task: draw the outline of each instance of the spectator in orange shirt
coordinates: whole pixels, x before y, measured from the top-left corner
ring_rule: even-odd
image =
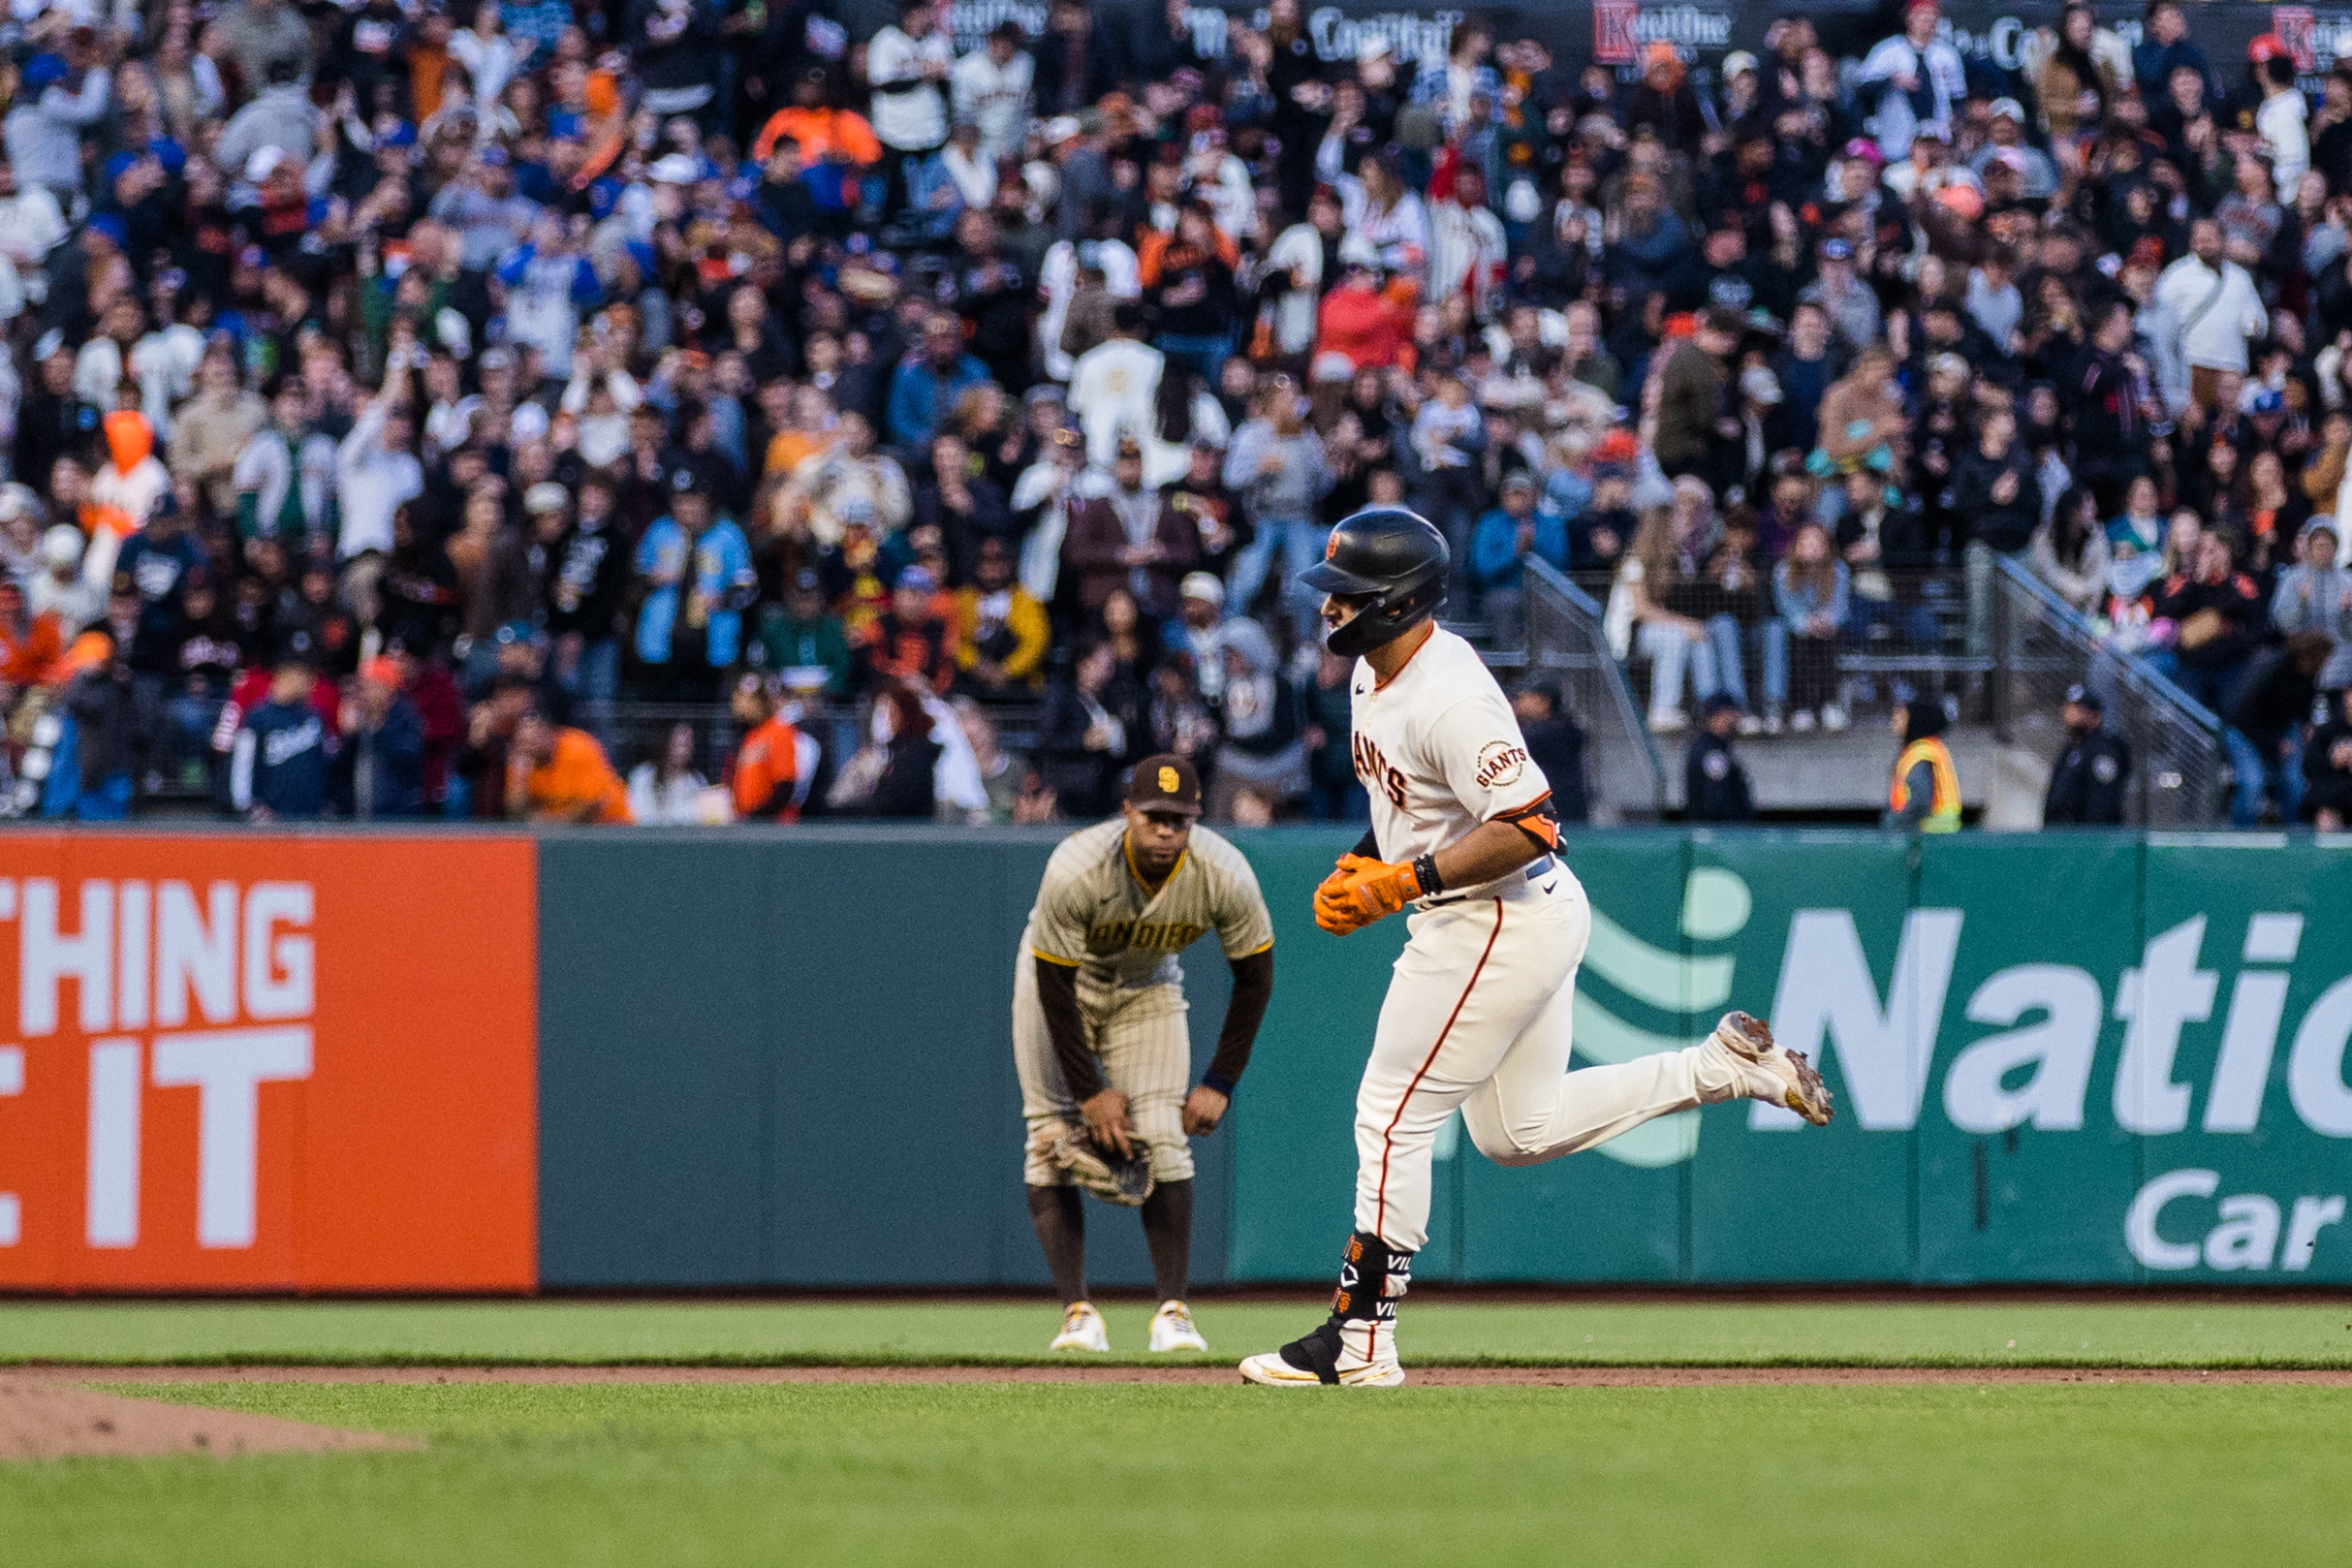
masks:
[[[732,706],[734,717],[747,729],[733,765],[732,794],[738,821],[796,822],[809,795],[819,760],[819,744],[793,725],[774,675],[745,675],[737,687]]]
[[[1343,270],[1339,284],[1324,298],[1320,312],[1316,352],[1343,356],[1358,369],[1412,366],[1415,358],[1412,341],[1414,290],[1402,281],[1383,291],[1376,276],[1377,251],[1362,236],[1352,235],[1342,242],[1339,253]]]
[[[827,106],[829,75],[822,66],[812,66],[803,71],[794,83],[794,102],[768,118],[752,146],[752,159],[765,164],[778,140],[788,138],[798,143],[803,162],[812,163],[839,154],[837,161],[862,166],[880,162],[882,147],[868,121],[855,111]]]
[[[894,583],[888,609],[872,620],[861,643],[869,686],[896,679],[945,694],[956,671],[953,633],[935,602],[939,585],[931,571],[919,564],[904,567]]]
[[[509,814],[535,822],[626,824],[633,822],[625,785],[612,767],[602,744],[584,731],[554,725],[535,706],[519,722],[509,752],[507,800]]]
[[[13,578],[0,577],[0,680],[12,687],[22,688],[46,683],[65,649],[57,616],[52,612],[30,614],[22,586]]]
[[[793,103],[769,118],[753,143],[752,159],[766,168],[765,189],[787,185],[800,185],[808,202],[835,227],[847,223],[864,196],[861,173],[880,164],[883,148],[868,120],[852,110],[832,108],[826,103],[830,80],[824,67],[811,67],[795,79]]]

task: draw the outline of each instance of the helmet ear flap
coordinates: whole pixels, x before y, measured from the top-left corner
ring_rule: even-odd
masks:
[[[1446,599],[1446,572],[1440,568],[1426,580],[1381,594],[1350,619],[1327,635],[1326,645],[1331,652],[1343,657],[1362,657],[1400,637],[1433,614]]]

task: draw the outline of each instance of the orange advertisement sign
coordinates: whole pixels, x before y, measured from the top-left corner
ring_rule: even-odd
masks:
[[[61,834],[0,833],[0,1289],[197,1290],[530,1290],[536,1283],[536,857],[529,839],[499,837]]]

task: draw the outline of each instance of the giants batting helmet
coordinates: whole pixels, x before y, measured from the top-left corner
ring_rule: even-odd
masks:
[[[1302,573],[1300,581],[1320,592],[1342,597],[1368,597],[1370,602],[1326,637],[1330,651],[1347,657],[1359,657],[1396,639],[1434,613],[1446,597],[1451,554],[1442,534],[1427,519],[1403,508],[1375,508],[1350,515],[1332,530],[1323,560]]]

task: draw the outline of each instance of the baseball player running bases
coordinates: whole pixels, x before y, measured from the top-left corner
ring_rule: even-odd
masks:
[[[1589,1148],[1661,1114],[1745,1096],[1791,1108],[1816,1126],[1831,1120],[1832,1099],[1803,1054],[1780,1050],[1760,1020],[1734,1012],[1700,1046],[1569,1072],[1574,982],[1592,924],[1584,890],[1559,858],[1548,783],[1529,756],[1510,706],[1474,649],[1433,622],[1450,571],[1446,543],[1432,524],[1403,509],[1374,509],[1342,520],[1304,581],[1322,593],[1329,649],[1357,659],[1352,687],[1353,762],[1371,798],[1372,830],[1315,894],[1317,924],[1342,937],[1411,904],[1408,942],[1394,970],[1357,1099],[1355,1213],[1328,1320],[1302,1338],[1240,1364],[1246,1381],[1276,1387],[1391,1387],[1405,1381],[1396,1358],[1396,1312],[1427,1228],[1434,1138],[1458,1109],[1478,1150],[1501,1165],[1527,1166]]]
[[[1207,1350],[1186,1303],[1194,1167],[1188,1140],[1217,1127],[1245,1066],[1272,987],[1272,923],[1252,869],[1238,848],[1195,823],[1201,809],[1201,782],[1188,761],[1164,754],[1136,765],[1121,816],[1071,834],[1051,858],[1024,933],[1014,988],[1015,1052],[1028,1132],[1024,1170],[1029,1212],[1066,1309],[1053,1350],[1108,1351],[1107,1326],[1086,1296],[1082,1187],[1115,1203],[1139,1207],[1161,1304],[1151,1324],[1151,1351]],[[1233,989],[1212,1061],[1189,1091],[1190,1048],[1178,954],[1212,927],[1233,971]]]

